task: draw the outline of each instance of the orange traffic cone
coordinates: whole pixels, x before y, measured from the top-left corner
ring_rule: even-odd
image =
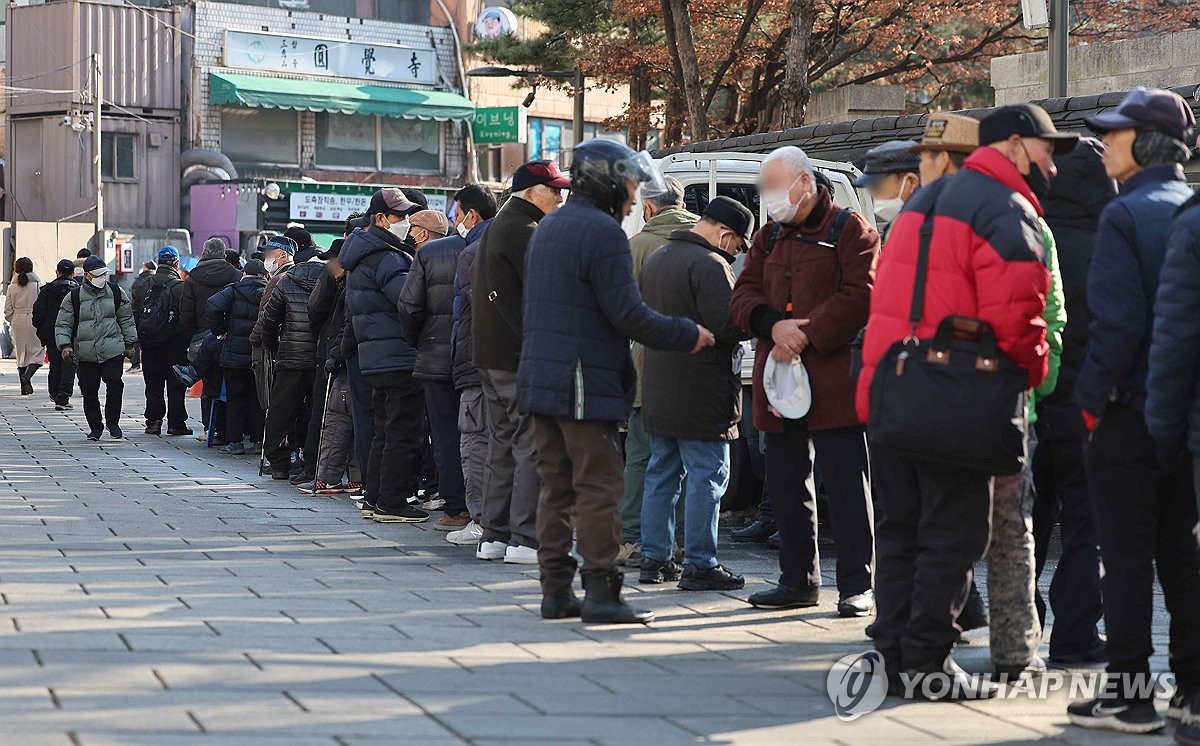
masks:
[[[203,385],[203,381],[197,381],[189,390],[187,394],[188,398],[200,398],[202,395]]]

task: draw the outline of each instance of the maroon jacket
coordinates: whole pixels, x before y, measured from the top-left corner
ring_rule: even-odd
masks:
[[[862,216],[853,213],[845,223],[836,249],[816,243],[827,239],[837,210],[826,187],[819,186],[821,199],[811,213],[800,225],[783,225],[770,256],[763,254],[770,225],[758,231],[732,295],[730,315],[739,326],[758,337],[753,382],[753,423],[758,430],[770,433],[782,432],[783,421],[769,412],[763,384],[764,367],[774,345],[770,327],[783,317],[790,292],[793,307],[792,318],[811,320],[805,331],[811,343],[801,355],[812,386],[812,406],[806,420],[809,431],[827,430],[861,425],[854,408],[854,383],[850,376],[851,355],[849,345],[866,322],[873,283],[873,262],[880,245],[879,235]]]

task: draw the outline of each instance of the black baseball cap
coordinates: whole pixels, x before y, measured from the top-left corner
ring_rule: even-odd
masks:
[[[58,274],[73,274],[75,267],[74,262],[68,259],[61,259],[56,266],[56,270]]]
[[[372,215],[381,213],[405,217],[421,210],[422,208],[408,199],[400,188],[390,187],[379,190],[372,196],[368,212]]]
[[[748,243],[752,240],[752,234],[754,223],[754,217],[750,210],[738,201],[726,196],[718,196],[709,202],[703,212],[703,217],[726,226],[734,231]]]
[[[1128,93],[1116,109],[1089,117],[1085,121],[1089,129],[1101,135],[1113,130],[1124,129],[1150,129],[1159,131],[1178,140],[1187,141],[1190,130],[1196,125],[1195,116],[1185,100],[1173,91],[1136,87]]]
[[[877,146],[866,153],[863,174],[855,182],[855,186],[866,187],[877,181],[888,174],[918,173],[920,166],[920,155],[911,151],[918,143],[908,140],[893,140]]]
[[[981,120],[979,128],[979,142],[981,146],[1003,141],[1015,134],[1021,137],[1044,139],[1052,143],[1055,155],[1062,155],[1071,152],[1078,144],[1079,134],[1058,132],[1048,113],[1040,106],[1033,104],[1020,104],[1001,107]]]
[[[334,258],[338,257],[341,249],[345,241],[343,238],[339,238],[332,241],[329,249],[318,254],[317,257],[323,261],[327,261]]]

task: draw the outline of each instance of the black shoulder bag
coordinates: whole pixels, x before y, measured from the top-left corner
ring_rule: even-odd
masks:
[[[949,315],[940,322],[933,339],[917,339],[915,333],[922,318],[933,222],[933,200],[920,230],[919,252],[910,317],[913,333],[892,345],[877,367],[870,387],[869,439],[873,447],[903,458],[995,475],[1011,475],[1020,471],[1026,458],[1028,374],[999,350],[993,328],[982,320]]]

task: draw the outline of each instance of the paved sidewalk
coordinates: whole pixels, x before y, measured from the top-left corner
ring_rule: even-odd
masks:
[[[1129,743],[1129,737],[1105,737],[1065,725],[1065,699],[994,701],[968,705],[886,702],[880,710],[849,724],[837,720],[825,692],[826,671],[836,658],[868,649],[864,621],[836,619],[831,589],[820,608],[786,613],[756,612],[742,599],[775,576],[774,559],[764,550],[723,543],[722,560],[748,577],[747,591],[730,595],[686,593],[665,585],[645,592],[634,583],[630,599],[657,611],[659,621],[648,627],[601,627],[539,619],[536,569],[476,561],[470,548],[451,547],[430,525],[383,526],[363,520],[348,498],[312,497],[257,476],[257,457],[224,457],[191,438],[145,437],[136,423],[142,406],[140,379],[126,374],[126,441],[85,442],[82,412],[56,413],[43,392],[44,370],[36,378],[37,395],[21,398],[11,360],[0,368],[0,743],[105,746],[110,744],[279,746],[530,742],[607,744],[750,743],[838,744]],[[958,654],[977,671],[986,667],[987,649],[976,641]],[[1137,739],[1138,744],[1161,746],[1172,741],[1166,736]],[[831,546],[824,545],[828,583],[832,586]]]

